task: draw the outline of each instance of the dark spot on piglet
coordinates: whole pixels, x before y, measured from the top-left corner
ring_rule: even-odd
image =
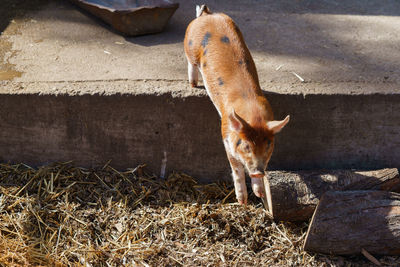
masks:
[[[191,46],[192,46],[192,40],[189,40],[188,45]]]
[[[211,33],[207,32],[204,36],[202,41],[201,44],[202,47],[206,47],[208,43],[211,36]]]
[[[204,69],[207,65],[205,61],[202,65],[202,66]]]
[[[206,55],[207,54],[207,50],[206,48],[203,52],[203,55]]]
[[[222,38],[221,36],[221,41],[225,43],[229,43],[230,41],[228,37],[227,36],[223,36]]]
[[[236,146],[239,146],[241,143],[243,141],[239,138],[236,144]]]
[[[221,77],[219,77],[218,80],[219,85],[222,86],[224,83]]]
[[[243,60],[239,60],[238,64],[239,62],[239,65],[241,65],[243,64]]]

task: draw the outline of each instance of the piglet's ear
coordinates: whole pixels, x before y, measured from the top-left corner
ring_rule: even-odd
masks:
[[[284,126],[289,122],[290,117],[288,114],[284,120],[278,121],[271,121],[267,122],[267,128],[273,132],[273,134],[279,133]]]
[[[239,115],[238,116],[233,108],[231,112],[229,115],[229,125],[230,129],[234,131],[239,132],[241,131],[244,125],[243,124],[243,119],[241,119]]]

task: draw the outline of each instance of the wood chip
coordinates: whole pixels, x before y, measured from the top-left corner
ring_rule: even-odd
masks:
[[[301,82],[305,82],[305,81],[301,76],[294,72],[291,73],[296,76]]]
[[[363,248],[362,247],[361,252],[369,261],[370,261],[376,265],[381,266],[382,266],[380,262],[373,256]]]

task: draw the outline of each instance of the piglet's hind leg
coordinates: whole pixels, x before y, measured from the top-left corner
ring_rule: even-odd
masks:
[[[189,83],[190,83],[192,87],[196,87],[198,83],[198,79],[199,73],[198,68],[194,65],[192,65],[188,60],[188,71]]]

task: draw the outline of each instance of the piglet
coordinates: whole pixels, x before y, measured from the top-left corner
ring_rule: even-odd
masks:
[[[261,90],[255,64],[238,27],[230,17],[222,13],[212,13],[206,5],[196,7],[197,18],[192,21],[187,28],[184,41],[184,48],[188,63],[188,71],[189,81],[192,87],[196,87],[198,83],[198,72],[202,75],[204,85],[221,118],[221,132],[227,156],[231,166],[236,196],[239,203],[247,205],[248,196],[245,181],[245,171],[249,174],[254,194],[267,201],[269,211],[272,216],[272,200],[268,180],[266,176],[266,169],[274,148],[274,137],[289,121],[289,116],[282,120],[275,120],[269,103]]]

